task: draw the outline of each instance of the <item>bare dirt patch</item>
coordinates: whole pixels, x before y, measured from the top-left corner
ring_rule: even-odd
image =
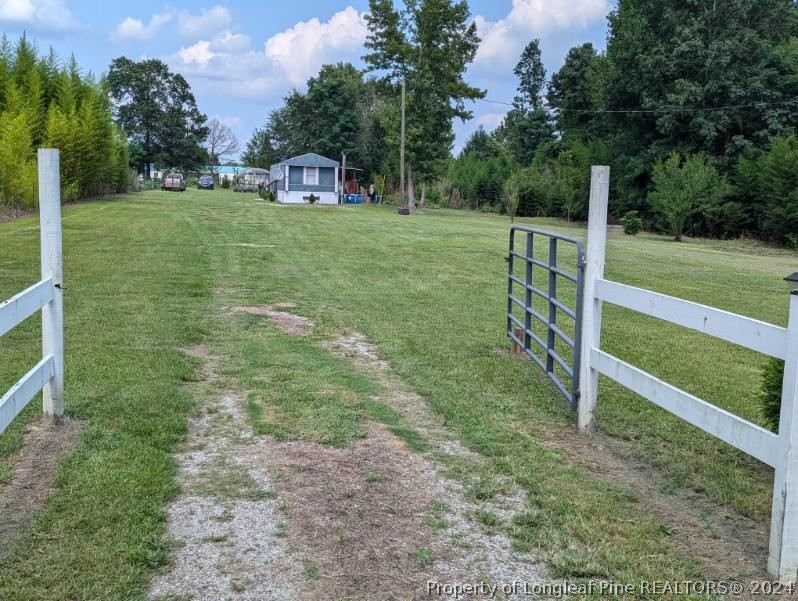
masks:
[[[273,478],[289,538],[313,562],[306,567],[315,589],[308,599],[411,599],[433,572],[421,563],[418,550],[433,547],[432,531],[423,521],[424,509],[430,504],[435,493],[433,474],[425,471],[423,458],[405,452],[403,443],[380,426],[368,424],[368,437],[352,447],[342,449],[306,442],[277,443],[267,438],[239,448],[243,461],[260,473],[259,480]]]
[[[468,516],[492,504],[467,502],[461,484],[443,478],[437,466],[425,456],[412,452],[382,424],[368,423],[366,438],[345,449],[300,441],[279,443],[265,437],[236,451],[258,482],[271,481],[286,523],[288,541],[305,557],[305,573],[315,589],[305,598],[318,600],[339,599],[377,599],[392,600],[429,599],[426,583],[456,584],[483,579],[489,583],[539,582],[542,570],[533,556],[513,552],[511,543],[501,532],[485,533]]]
[[[9,209],[0,209],[0,223],[11,221],[24,217],[33,215],[37,212],[33,210]]]
[[[264,306],[239,306],[233,307],[233,311],[266,317],[277,327],[288,334],[300,336],[306,336],[310,335],[315,324],[311,319],[286,312],[277,310],[270,306],[266,305]]]
[[[681,549],[685,555],[700,560],[710,578],[749,580],[758,579],[767,580],[765,560],[768,554],[769,535],[767,524],[749,519],[723,507],[698,493],[681,490],[667,490],[663,488],[664,481],[652,467],[637,459],[628,443],[599,433],[588,436],[577,436],[572,431],[551,431],[544,442],[549,446],[562,451],[567,457],[598,477],[635,494],[648,512],[656,516],[661,522],[674,530],[671,536],[672,544]]]
[[[196,601],[215,601],[221,599],[235,599],[257,601],[279,601],[304,598],[306,593],[301,562],[280,532],[280,518],[273,491],[260,485],[238,459],[237,446],[252,440],[253,435],[241,406],[241,398],[235,394],[215,391],[213,385],[219,380],[217,372],[218,360],[203,345],[184,350],[188,354],[203,361],[202,372],[205,380],[194,385],[197,396],[205,399],[200,414],[190,419],[188,439],[177,456],[181,493],[168,509],[167,535],[174,543],[171,564],[154,577],[150,587],[149,598],[154,600],[189,599]]]
[[[53,491],[53,478],[59,463],[74,447],[83,428],[82,422],[66,419],[63,424],[56,426],[43,421],[32,423],[28,427],[23,446],[11,460],[12,468],[12,481],[7,485],[0,487],[0,557],[4,554],[10,541],[33,517],[46,502]]]
[[[430,503],[434,506],[445,507],[446,511],[435,519],[445,524],[442,535],[434,536],[429,548],[440,560],[434,562],[426,574],[417,568],[412,580],[417,584],[412,596],[398,594],[397,599],[412,598],[428,598],[425,591],[418,590],[419,580],[422,576],[439,583],[463,583],[483,579],[488,583],[540,582],[544,577],[544,571],[537,558],[529,554],[513,553],[511,540],[498,527],[526,509],[526,492],[511,481],[497,477],[495,484],[502,492],[487,500],[474,501],[469,499],[466,488],[470,483],[448,479],[432,456],[444,457],[446,461],[472,467],[461,471],[481,473],[486,461],[484,457],[465,448],[445,426],[439,416],[432,411],[425,400],[407,387],[391,370],[387,362],[379,359],[378,349],[362,334],[356,332],[322,343],[330,352],[349,359],[356,367],[380,385],[383,391],[376,399],[386,404],[403,416],[409,426],[416,430],[432,448],[432,452],[425,455],[412,454],[395,436],[392,446],[383,442],[382,449],[391,449],[391,461],[398,463],[413,473],[399,476],[405,487],[395,495],[410,508],[415,506],[401,495],[426,493],[427,498],[417,498],[415,503]],[[497,528],[484,529],[474,519],[480,513],[498,521]],[[369,429],[369,437],[380,441],[379,429],[376,433]],[[371,532],[367,537],[379,540],[380,532]],[[408,483],[415,492],[407,492]],[[376,454],[373,448],[367,458]],[[413,469],[416,464],[422,465],[421,469]]]

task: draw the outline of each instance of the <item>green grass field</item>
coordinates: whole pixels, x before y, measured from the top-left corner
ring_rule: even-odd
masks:
[[[67,413],[89,424],[78,445],[56,475],[56,493],[0,564],[0,599],[134,599],[143,596],[148,571],[166,561],[163,533],[164,504],[176,493],[175,466],[168,453],[184,436],[193,401],[182,384],[193,378],[196,364],[179,349],[202,340],[224,359],[223,372],[248,391],[251,416],[259,432],[341,445],[365,434],[360,426],[365,419],[385,420],[411,444],[415,439],[395,414],[371,400],[372,386],[342,360],[331,360],[317,340],[354,329],[368,335],[397,374],[429,403],[467,447],[488,456],[490,469],[479,476],[489,490],[491,476],[510,476],[528,491],[530,507],[510,528],[519,547],[541,547],[549,552],[552,575],[566,577],[604,576],[623,581],[701,576],[698,562],[669,543],[669,529],[647,515],[641,499],[595,478],[543,443],[550,433],[573,427],[574,418],[555,389],[528,363],[495,351],[510,347],[505,335],[507,218],[433,209],[407,218],[386,207],[285,207],[262,202],[253,195],[189,190],[182,195],[155,191],[64,208]],[[659,236],[610,234],[606,277],[785,325],[788,295],[782,277],[795,270],[797,255],[738,242],[700,241],[674,243]],[[632,452],[659,472],[664,487],[693,489],[741,514],[766,522],[770,509],[771,470],[603,379],[597,416],[600,430],[629,442]],[[610,306],[604,312],[603,349],[746,418],[761,423],[756,399],[763,356]],[[38,229],[35,217],[0,225],[0,299],[38,280]],[[34,318],[0,340],[0,390],[4,391],[34,362],[39,352],[39,327]],[[231,313],[230,306],[273,304],[295,302],[294,311],[317,321],[315,336],[306,340],[275,333],[258,317]],[[8,458],[21,444],[24,423],[36,418],[40,403],[37,399],[0,439],[0,484],[10,477]],[[583,229],[554,220],[535,220],[534,224],[582,236]]]

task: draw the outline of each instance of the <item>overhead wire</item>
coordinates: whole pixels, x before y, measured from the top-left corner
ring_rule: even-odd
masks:
[[[798,106],[798,99],[770,102],[761,102],[752,104],[734,105],[728,105],[716,107],[689,107],[667,106],[654,109],[645,109],[641,108],[627,109],[557,109],[558,112],[565,112],[585,114],[648,114],[668,112],[693,113],[708,112],[715,112],[729,110],[736,110],[750,108],[763,108],[773,106],[781,106],[793,104]],[[476,99],[481,102],[510,106],[515,106],[513,103],[504,101],[488,99]]]

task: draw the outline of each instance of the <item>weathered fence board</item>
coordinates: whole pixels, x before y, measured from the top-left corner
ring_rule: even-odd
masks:
[[[785,359],[787,344],[787,330],[778,326],[697,303],[635,287],[602,279],[595,281],[596,298],[688,328],[780,359]]]
[[[763,462],[774,467],[778,461],[778,436],[767,430],[667,383],[603,351],[593,349],[591,356],[591,363],[598,372],[610,378],[662,408]]]
[[[0,336],[4,335],[35,313],[54,298],[54,290],[52,278],[37,283],[4,302],[0,304]]]
[[[46,356],[14,385],[0,400],[0,432],[4,431],[13,420],[25,407],[30,401],[45,385],[52,378],[54,371],[53,356]]]

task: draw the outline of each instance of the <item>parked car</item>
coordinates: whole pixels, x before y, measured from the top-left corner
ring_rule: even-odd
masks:
[[[214,190],[214,181],[211,175],[204,175],[199,178],[197,184],[197,189],[201,189]]]
[[[162,190],[179,191],[185,191],[186,187],[185,180],[182,174],[173,172],[166,175],[163,180],[161,187]]]

